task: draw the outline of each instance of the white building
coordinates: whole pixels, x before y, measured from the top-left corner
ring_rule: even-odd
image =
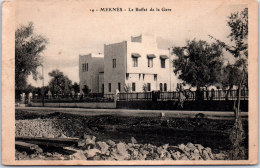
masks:
[[[80,85],[81,91],[85,84],[90,88],[93,93],[104,91],[105,94],[112,93],[117,89],[121,92],[128,90],[131,92],[143,92],[145,87],[147,91],[159,90],[162,91],[172,91],[176,89],[176,85],[179,81],[173,72],[172,61],[174,56],[170,54],[169,50],[158,49],[155,36],[145,36],[141,35],[136,37],[131,37],[129,40],[114,44],[104,45],[104,57],[103,64],[101,63],[102,59],[100,58],[97,62],[95,57],[91,57],[91,55],[84,56],[80,56],[79,65],[80,63]],[[95,68],[85,72],[84,69],[84,64],[87,64],[89,69],[90,67]]]
[[[97,84],[104,82],[102,76],[103,76],[102,72],[104,72],[104,56],[101,54],[95,54],[97,55],[91,54],[87,54],[89,55],[80,55],[79,58],[79,72],[80,84],[79,82],[80,88],[80,92],[83,93],[83,89],[86,88],[90,89],[90,92],[95,93],[102,92],[101,88],[102,87]]]

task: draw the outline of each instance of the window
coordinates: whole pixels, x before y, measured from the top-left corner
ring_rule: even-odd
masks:
[[[82,72],[85,72],[85,64],[82,64]]]
[[[122,84],[118,83],[118,90],[121,91],[121,85]]]
[[[165,59],[161,59],[161,68],[165,68]]]
[[[102,93],[104,93],[104,84],[102,84]]]
[[[134,83],[132,83],[132,91],[136,91],[136,84]]]
[[[112,67],[115,68],[116,68],[116,59],[112,59]]]
[[[163,85],[164,84],[160,83],[160,90],[162,93],[163,89]]]
[[[164,83],[164,91],[167,91],[167,85],[168,84]]]
[[[136,57],[132,57],[133,65],[133,67],[138,67],[138,58]]]
[[[147,83],[147,90],[150,91],[151,91],[151,84],[149,83]]]
[[[129,73],[126,73],[126,80],[130,79],[129,78]]]
[[[82,71],[84,72],[88,71],[88,63],[84,63],[83,65],[82,63]]]
[[[153,58],[148,58],[148,67],[152,68],[153,66]]]
[[[154,81],[157,81],[157,74],[154,74]]]
[[[138,58],[142,56],[138,53],[132,53],[131,55],[132,57],[133,67],[138,67]]]
[[[110,86],[108,86],[109,88],[109,92],[111,92],[111,83],[107,84]]]

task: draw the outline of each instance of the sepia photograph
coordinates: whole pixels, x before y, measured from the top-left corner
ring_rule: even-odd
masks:
[[[209,1],[205,0],[163,1],[111,1],[103,2],[66,0],[54,1],[21,0],[19,1],[4,1],[3,6],[3,13],[10,17],[11,13],[13,18],[10,22],[13,39],[9,40],[12,52],[2,56],[13,60],[9,71],[15,80],[5,80],[3,87],[13,87],[9,93],[13,99],[6,101],[11,105],[2,112],[10,118],[9,126],[10,130],[2,133],[3,138],[8,141],[3,135],[9,134],[12,142],[10,160],[5,162],[17,165],[53,164],[84,164],[116,165],[161,164],[223,164],[227,160],[239,164],[257,164],[257,158],[257,80],[257,34],[251,34],[257,32],[257,1],[248,0],[232,1],[219,0]],[[6,151],[7,146],[1,145]]]

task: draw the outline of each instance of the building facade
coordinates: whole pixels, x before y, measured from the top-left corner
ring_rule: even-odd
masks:
[[[98,65],[103,65],[103,70],[100,66],[91,65],[90,59],[93,59],[93,57],[88,57],[84,56],[84,59],[80,57],[80,63],[83,71],[83,65],[82,65],[84,61],[97,70],[90,73],[91,74],[84,73],[80,73],[80,79],[81,89],[86,84],[91,88],[92,92],[102,92],[106,94],[115,93],[117,88],[120,92],[128,92],[159,91],[159,90],[164,92],[168,91],[172,91],[176,89],[176,85],[179,81],[173,72],[172,63],[174,56],[170,54],[169,50],[158,49],[156,39],[154,36],[147,36],[139,35],[141,36],[132,37],[128,40],[123,42],[104,45],[104,55],[103,64],[101,63]]]
[[[99,83],[104,83],[103,78],[100,77],[100,73],[101,75],[103,71],[104,73],[104,56],[101,54],[89,54],[85,55],[79,55],[79,75],[80,83],[79,81],[80,89],[80,93],[84,93],[84,90],[86,93],[88,88],[88,92],[97,93],[102,92],[101,87],[100,89]]]

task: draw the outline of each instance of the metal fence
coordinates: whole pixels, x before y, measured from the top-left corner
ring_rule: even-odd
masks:
[[[32,101],[33,102],[54,102],[52,103],[57,102],[113,102],[114,100],[114,94],[110,94],[94,93],[88,93],[90,94],[82,95],[77,95],[65,94],[55,95],[57,94],[51,95],[45,95],[44,98],[44,100],[42,96],[33,96]]]
[[[176,91],[172,92],[147,92],[123,93],[119,93],[118,97],[118,101],[134,101],[138,100],[147,101],[155,100],[158,101],[179,100],[181,94],[184,96],[186,101],[203,100],[236,100],[237,98],[238,90],[220,90],[200,91],[195,91],[185,90],[181,93]],[[241,90],[241,100],[248,100],[248,90]]]
[[[238,90],[222,90],[198,91],[184,90],[182,93],[176,91],[172,92],[146,92],[124,93],[119,93],[117,96],[117,101],[172,101],[177,101],[180,99],[181,95],[185,97],[185,101],[205,100],[237,100],[237,98]],[[90,94],[82,95],[61,94],[55,95],[57,94],[51,95],[45,95],[43,100],[43,96],[38,96],[34,95],[31,99],[32,102],[68,102],[113,102],[114,100],[114,94],[92,93],[88,93]],[[241,90],[241,100],[248,100],[248,90]]]

